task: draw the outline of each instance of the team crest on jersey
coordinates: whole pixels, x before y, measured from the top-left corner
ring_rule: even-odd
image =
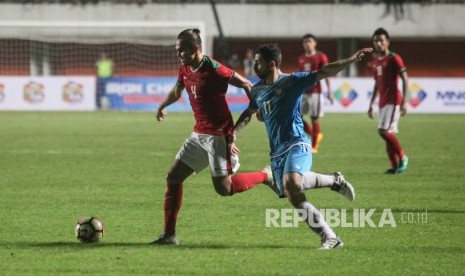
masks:
[[[282,90],[283,89],[279,88],[275,90],[275,94],[276,96],[280,96],[282,94]]]

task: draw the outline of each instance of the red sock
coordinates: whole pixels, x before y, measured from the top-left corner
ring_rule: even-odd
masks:
[[[386,132],[385,136],[386,138],[386,140],[388,140],[393,148],[393,149],[398,156],[398,157],[402,159],[404,156],[405,155],[403,150],[398,140],[393,133],[390,132]]]
[[[231,185],[231,195],[245,191],[252,188],[256,185],[262,183],[266,181],[268,177],[267,173],[263,172],[250,172],[248,173],[239,173],[233,176],[231,179],[232,184]]]
[[[320,132],[320,126],[318,121],[312,121],[313,126],[312,141],[313,147],[317,147],[318,145],[317,146],[318,140],[317,142],[318,136],[318,135]]]
[[[304,125],[304,130],[307,134],[311,136],[313,132],[312,133],[312,129],[309,123],[304,120],[302,120]]]
[[[391,164],[391,168],[396,169],[398,166],[398,158],[396,153],[394,149],[391,144],[387,141],[386,142],[387,153]]]
[[[173,235],[175,232],[176,223],[178,214],[182,204],[183,188],[182,184],[173,184],[167,183],[167,191],[165,195],[164,208],[165,222],[165,226],[164,231],[166,234]]]

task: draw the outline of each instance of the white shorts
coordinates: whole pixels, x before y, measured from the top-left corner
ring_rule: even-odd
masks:
[[[302,98],[301,111],[302,115],[307,115],[307,114],[311,117],[323,117],[324,113],[323,114],[322,103],[322,93],[311,93],[309,94],[305,93]]]
[[[176,156],[176,159],[180,160],[191,168],[197,173],[201,172],[204,169],[209,165],[211,174],[213,177],[226,176],[237,171],[240,165],[238,155],[229,156],[227,141],[225,137],[204,134],[200,134],[193,132],[189,138],[187,138]]]
[[[378,129],[383,129],[393,133],[398,133],[398,123],[400,116],[400,106],[398,105],[394,105],[390,104],[385,106],[379,110],[379,116]]]

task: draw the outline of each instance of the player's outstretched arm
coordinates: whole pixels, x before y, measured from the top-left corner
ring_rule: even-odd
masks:
[[[167,111],[164,109],[181,98],[184,87],[180,86],[177,83],[170,91],[165,99],[160,105],[157,111],[156,117],[158,122],[163,122],[166,116],[167,116]]]
[[[351,63],[360,61],[365,55],[372,52],[374,50],[371,48],[364,48],[360,50],[359,50],[352,55],[351,57],[334,62],[326,65],[321,68],[320,70],[316,72],[316,75],[317,81],[321,80],[321,79],[336,75],[338,73],[350,65]]]
[[[244,89],[249,99],[251,98],[251,94],[250,94],[252,86],[251,82],[247,79],[241,75],[236,72],[234,72],[234,73],[230,80],[229,79],[229,84],[234,85],[232,86],[238,87]]]
[[[233,128],[233,132],[234,136],[235,136],[237,132],[238,132],[247,125],[250,121],[252,117],[258,110],[251,109],[249,106],[247,109],[242,112],[235,124]]]
[[[252,117],[252,116],[258,111],[250,108],[248,108],[242,112],[235,124],[233,128],[233,133],[232,140],[229,144],[230,155],[231,154],[239,154],[240,152],[238,148],[237,148],[235,144],[236,134],[249,123]]]

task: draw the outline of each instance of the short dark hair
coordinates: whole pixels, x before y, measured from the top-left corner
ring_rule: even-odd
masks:
[[[281,64],[282,57],[281,50],[278,45],[278,44],[274,43],[272,44],[264,44],[258,47],[256,51],[255,50],[255,54],[260,54],[263,59],[268,62],[270,61],[274,61],[277,67],[279,68]]]
[[[390,38],[388,32],[383,28],[380,28],[376,29],[372,36],[373,39],[376,36],[381,35],[385,35],[385,37],[389,40]]]
[[[183,31],[178,35],[177,39],[182,40],[192,46],[196,45],[202,48],[202,42],[200,36],[200,30],[196,28],[190,28],[192,29],[187,29]]]
[[[302,40],[303,40],[311,38],[316,41],[317,41],[316,37],[312,34],[310,33],[305,34],[302,38]]]

